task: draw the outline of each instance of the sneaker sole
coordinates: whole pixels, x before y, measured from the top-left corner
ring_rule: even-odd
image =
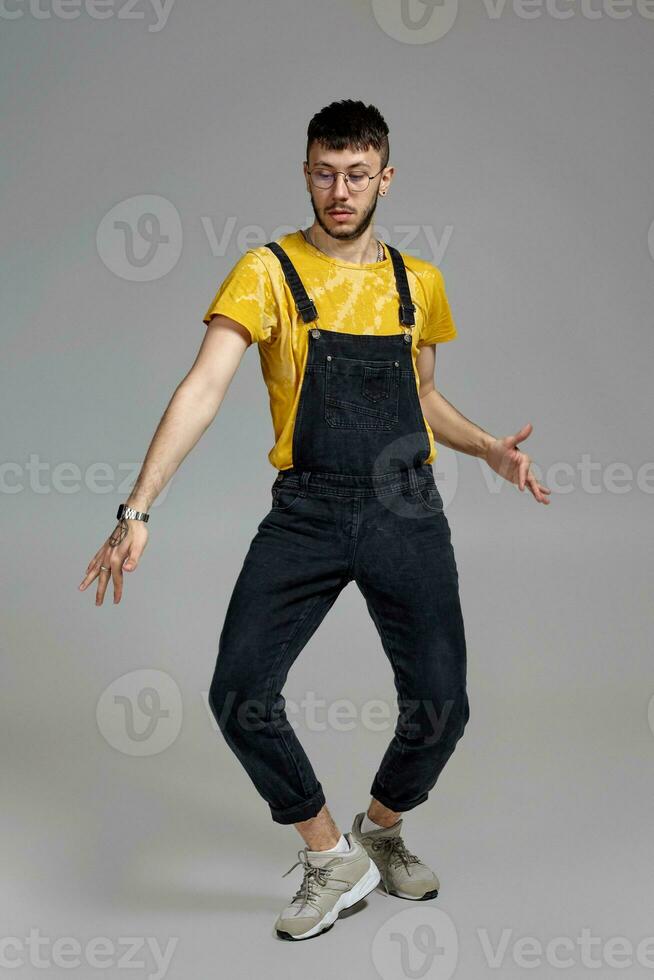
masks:
[[[439,889],[434,889],[421,896],[412,896],[394,891],[390,891],[389,894],[403,899],[417,901],[423,901],[438,897]]]
[[[381,879],[379,870],[374,862],[370,859],[370,866],[368,870],[354,885],[351,889],[341,895],[331,910],[311,929],[299,936],[295,936],[285,931],[277,929],[276,933],[280,938],[297,941],[315,937],[332,928],[339,914],[343,910],[351,907],[375,889]]]

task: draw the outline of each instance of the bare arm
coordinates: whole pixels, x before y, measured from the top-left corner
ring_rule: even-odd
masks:
[[[138,510],[147,511],[216,416],[244,353],[251,341],[248,331],[235,321],[220,314],[211,319],[194,363],[175,391],[155,431],[136,482],[126,502]]]
[[[215,417],[245,351],[251,342],[250,334],[242,325],[225,316],[217,315],[211,319],[194,363],[177,387],[155,431],[137,479],[126,503],[138,510],[147,511]],[[123,571],[134,571],[147,544],[148,528],[143,521],[122,518],[87,566],[87,574],[78,587],[82,592],[98,577],[97,605],[102,605],[110,577],[114,585],[114,603],[120,602],[123,586]]]

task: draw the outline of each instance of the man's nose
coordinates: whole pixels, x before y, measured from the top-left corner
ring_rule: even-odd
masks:
[[[333,196],[339,199],[345,199],[349,197],[349,190],[344,175],[340,173],[336,175],[333,187]]]

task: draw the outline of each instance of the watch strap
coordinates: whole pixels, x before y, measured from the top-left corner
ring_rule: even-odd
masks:
[[[140,520],[144,522],[148,522],[150,514],[138,511],[133,508],[128,506],[124,503],[120,503],[116,516],[118,520],[125,519],[131,519]]]

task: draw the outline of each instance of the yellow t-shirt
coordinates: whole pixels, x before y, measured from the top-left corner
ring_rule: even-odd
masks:
[[[404,329],[399,320],[398,295],[392,261],[386,249],[384,261],[359,265],[329,256],[308,243],[300,230],[279,238],[278,242],[289,256],[318,312],[318,320],[307,325],[298,314],[279,259],[265,246],[249,249],[237,262],[221,285],[203,319],[208,324],[213,314],[223,314],[242,324],[257,344],[263,377],[268,390],[275,438],[275,444],[267,456],[273,467],[281,470],[291,468],[293,431],[308,350],[307,331],[313,327],[356,334],[396,334]],[[449,306],[442,274],[436,265],[402,252],[413,303],[416,307],[412,349],[413,364],[417,388],[420,384],[415,361],[419,346],[445,342],[458,336]],[[427,463],[433,462],[437,452],[430,426],[424,420],[431,448]]]

